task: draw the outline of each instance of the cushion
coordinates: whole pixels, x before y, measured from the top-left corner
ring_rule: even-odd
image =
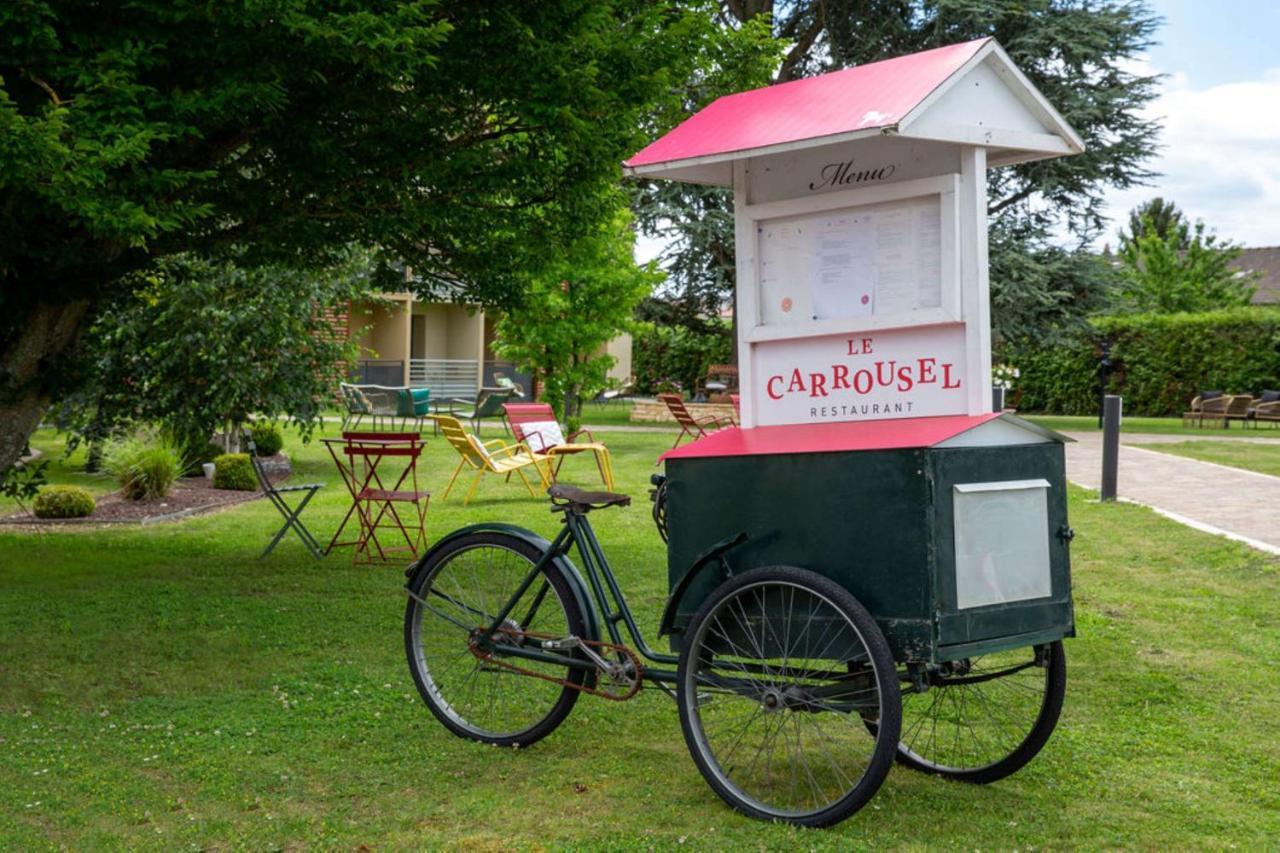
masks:
[[[397,394],[397,406],[396,417],[417,417],[427,414],[429,410],[429,397],[430,389],[398,389]]]
[[[559,424],[553,420],[528,422],[521,425],[521,430],[531,449],[536,452],[542,452],[548,448],[566,443]]]
[[[419,388],[417,389],[409,389],[408,393],[412,401],[412,409],[414,417],[425,415],[429,413],[429,406],[430,388]]]
[[[1280,402],[1280,390],[1264,389],[1261,397],[1258,402],[1263,403]]]
[[[1202,401],[1205,401],[1221,397],[1223,396],[1223,392],[1219,390],[1209,390],[1207,391],[1201,391],[1199,396]]]
[[[494,461],[489,451],[480,440],[473,435],[467,433],[466,438],[471,446],[483,460],[490,462]]]

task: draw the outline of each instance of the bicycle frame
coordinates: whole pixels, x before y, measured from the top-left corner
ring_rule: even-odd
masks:
[[[576,545],[596,605],[613,644],[625,645],[617,623],[623,622],[637,651],[647,660],[666,667],[673,667],[679,662],[676,656],[657,652],[650,648],[642,635],[621,589],[586,515],[572,512],[569,507],[556,507],[556,511],[564,512],[564,525],[547,550],[530,570],[499,613],[480,637],[480,642],[488,644],[499,631],[518,602],[548,565]],[[588,669],[594,668],[588,661],[538,649],[503,645],[501,651],[505,655]],[[677,677],[674,669],[645,667],[641,678],[656,682],[675,683]],[[545,596],[549,583],[545,580],[522,624],[528,624]]]
[[[644,667],[640,678],[657,683],[675,684],[679,679],[675,667],[679,662],[679,657],[653,651],[644,639],[591,525],[585,516],[572,512],[569,507],[557,507],[553,510],[565,513],[564,526],[545,552],[529,571],[503,608],[477,638],[477,646],[503,655],[593,671],[596,667],[590,660],[557,653],[546,649],[493,642],[493,638],[501,633],[506,620],[546,566],[576,545],[596,605],[614,645],[626,646],[617,623],[623,622],[636,649],[642,657],[661,666],[657,668]],[[549,589],[549,582],[544,580],[521,624],[529,624]],[[721,686],[753,693],[760,688],[753,682],[727,678],[720,682]],[[818,693],[838,698],[852,688],[848,683],[825,687]],[[810,671],[811,676],[838,679],[849,675],[836,672]],[[759,673],[771,672],[768,668],[740,662],[739,667],[745,671]],[[851,702],[847,710],[853,710],[856,704]],[[773,674],[784,672],[774,669]]]

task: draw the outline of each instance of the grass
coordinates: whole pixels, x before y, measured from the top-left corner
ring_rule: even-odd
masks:
[[[1209,438],[1242,437],[1280,438],[1280,429],[1245,429],[1238,424],[1225,429],[1220,425],[1184,426],[1180,418],[1124,417],[1121,428],[1124,433],[1168,434],[1194,436]],[[1078,432],[1099,431],[1097,416],[1033,415],[1020,415],[1049,429],[1065,432],[1071,431]]]
[[[1191,531],[1137,506],[1092,504],[1076,489],[1071,498],[1078,638],[1068,642],[1069,684],[1064,718],[1044,753],[1018,775],[991,787],[968,787],[896,768],[869,807],[832,831],[805,831],[748,820],[726,809],[707,787],[689,759],[671,700],[652,690],[625,704],[585,698],[557,733],[528,750],[502,751],[457,740],[436,723],[416,695],[403,660],[401,573],[394,567],[353,567],[339,554],[317,564],[290,538],[265,562],[256,557],[280,519],[263,500],[168,526],[31,534],[0,532],[0,848],[72,847],[252,848],[373,846],[387,848],[671,847],[681,842],[704,848],[925,848],[1271,846],[1280,834],[1280,740],[1274,735],[1280,700],[1268,662],[1280,658],[1280,563],[1237,544]],[[597,529],[646,631],[653,632],[666,592],[665,553],[643,501],[598,515]],[[476,519],[506,519],[551,536],[556,522],[543,505],[494,478],[470,507],[434,500],[429,515],[433,536]],[[304,518],[317,534],[331,534],[347,505],[324,450],[289,439],[298,480],[328,483]],[[621,488],[641,498],[664,434],[610,433]],[[440,489],[454,459],[451,450],[434,440],[424,462],[431,488]],[[41,432],[35,445],[51,449],[58,439]]]
[[[77,446],[71,454],[66,453],[66,435],[43,430],[31,441],[33,449],[42,451],[44,455],[40,461],[48,463],[44,473],[49,484],[80,485],[96,497],[118,490],[119,484],[115,478],[104,472],[89,474],[83,471],[86,449],[84,445]],[[13,499],[0,496],[0,515],[7,515],[16,512],[20,506]]]
[[[1177,455],[1280,477],[1280,445],[1274,446],[1252,442],[1206,441],[1140,444],[1133,445],[1147,449]]]
[[[628,400],[621,400],[603,404],[588,402],[583,404],[582,423],[589,427],[593,425],[631,425],[630,415],[634,404]],[[664,425],[652,424],[650,426],[659,427]]]

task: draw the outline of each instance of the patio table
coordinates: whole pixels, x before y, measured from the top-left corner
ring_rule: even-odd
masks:
[[[425,515],[430,492],[418,488],[416,464],[426,444],[416,433],[344,432],[342,438],[322,438],[353,501],[326,549],[326,554],[338,547],[354,546],[353,562],[388,562],[390,554],[406,551],[415,559],[425,542]],[[406,545],[384,545],[378,536],[378,529],[394,527],[404,540]],[[380,468],[381,463],[387,458],[403,458],[406,464],[394,481],[395,473]],[[360,529],[354,540],[340,541],[343,531],[354,516]],[[405,520],[396,504],[409,504],[413,511]]]

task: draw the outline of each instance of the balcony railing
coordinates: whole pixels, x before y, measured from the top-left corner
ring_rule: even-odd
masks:
[[[361,359],[357,364],[351,380],[357,384],[366,384],[396,387],[403,385],[403,361],[390,359]]]
[[[410,359],[410,384],[414,387],[426,387],[431,389],[431,399],[440,400],[456,397],[474,398],[480,383],[480,363],[473,359]]]

